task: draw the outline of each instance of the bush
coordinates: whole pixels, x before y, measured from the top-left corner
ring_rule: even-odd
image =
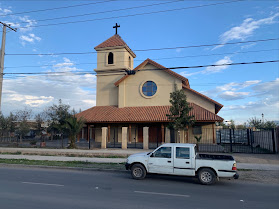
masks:
[[[31,140],[30,145],[36,145],[37,141],[32,141]]]

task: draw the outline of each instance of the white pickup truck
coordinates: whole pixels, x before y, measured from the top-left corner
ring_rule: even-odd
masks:
[[[236,166],[236,162],[232,156],[226,155],[202,154],[196,152],[196,144],[190,144],[168,143],[162,145],[153,151],[148,153],[142,153],[134,154],[128,157],[125,166],[127,170],[131,170],[131,174],[133,178],[139,180],[144,179],[147,173],[167,174],[171,175],[190,176],[197,176],[201,184],[207,184],[207,185],[215,183],[215,181],[221,177],[228,178],[233,178],[238,179],[239,175],[238,175]]]

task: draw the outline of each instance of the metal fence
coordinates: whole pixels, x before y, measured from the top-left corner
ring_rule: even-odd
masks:
[[[253,153],[257,154],[272,153],[278,153],[279,149],[279,128],[267,130],[236,129],[202,128],[201,133],[195,133],[190,131],[172,135],[176,138],[174,139],[170,139],[171,142],[188,143],[197,143],[198,145],[199,152],[232,153]],[[22,141],[17,137],[2,137],[0,139],[0,147],[35,147],[58,148],[66,148],[69,144],[69,140],[67,136],[64,136],[61,140],[61,136],[55,137],[51,140],[51,137],[47,137],[43,139],[40,137],[27,137],[22,139]],[[76,143],[77,148],[84,149],[101,148],[101,142],[100,137],[102,134],[102,128],[95,128],[89,131],[85,130],[83,136],[81,135],[77,138]],[[107,148],[122,148],[122,140],[121,129],[111,128],[109,135],[107,131],[107,142],[106,144]],[[132,137],[127,136],[127,148],[135,148],[142,149],[143,145],[140,130],[132,127],[131,133],[126,133]],[[151,140],[149,137],[149,149],[155,149],[163,143],[160,135],[156,136],[156,133]],[[86,141],[88,132],[90,135],[90,141]],[[200,142],[196,141],[200,136]]]
[[[265,130],[256,130],[254,131],[250,129],[213,129],[202,129],[202,139],[199,143],[199,152],[211,152],[234,153],[253,153],[257,154],[274,153],[278,153],[278,140],[276,137],[276,133],[275,129]],[[194,141],[193,143],[198,143]]]

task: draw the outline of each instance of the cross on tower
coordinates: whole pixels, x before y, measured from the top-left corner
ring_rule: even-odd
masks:
[[[116,25],[112,27],[116,29],[116,33],[114,34],[117,34],[117,28],[121,26],[116,23]]]

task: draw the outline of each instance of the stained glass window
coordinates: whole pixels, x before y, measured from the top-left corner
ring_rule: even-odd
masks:
[[[145,96],[153,96],[157,91],[157,85],[152,81],[148,81],[144,83],[142,87],[142,91]]]

